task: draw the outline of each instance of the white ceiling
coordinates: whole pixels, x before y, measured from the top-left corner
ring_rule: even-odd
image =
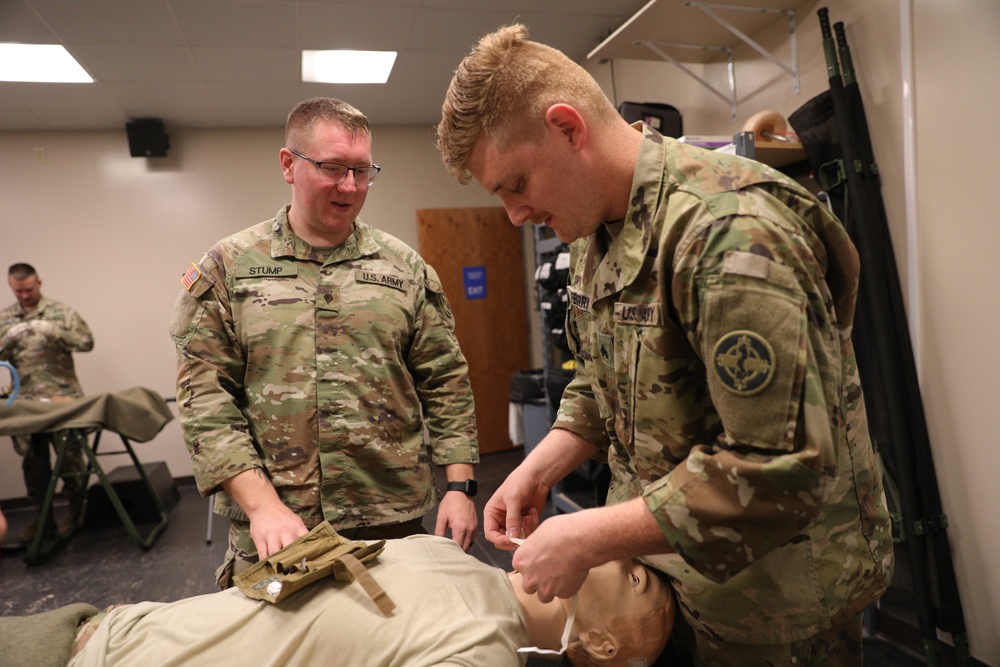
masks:
[[[515,20],[528,26],[532,39],[552,45],[578,61],[646,4],[646,0],[283,0],[0,0],[0,42],[62,44],[95,80],[91,85],[0,82],[0,131],[120,129],[131,118],[160,117],[168,128],[225,128],[282,126],[289,109],[302,99],[318,95],[338,97],[356,105],[377,125],[436,125],[446,87],[456,66],[480,36]],[[389,49],[400,52],[386,85],[307,84],[300,82],[300,49]]]

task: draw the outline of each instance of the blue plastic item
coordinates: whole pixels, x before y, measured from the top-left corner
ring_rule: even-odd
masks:
[[[0,361],[0,366],[8,369],[13,380],[13,390],[11,394],[8,398],[5,404],[5,407],[9,407],[18,395],[20,388],[20,382],[19,375],[14,367],[9,363]]]

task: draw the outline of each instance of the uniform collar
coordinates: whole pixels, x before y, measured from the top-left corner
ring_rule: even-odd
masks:
[[[288,220],[289,205],[284,205],[274,219],[272,229],[271,258],[293,257],[300,260],[310,260],[329,263],[354,260],[375,254],[380,247],[373,234],[372,229],[359,219],[355,219],[355,228],[351,235],[324,260],[305,242],[295,235]]]
[[[580,284],[574,286],[597,300],[620,292],[638,276],[654,236],[653,216],[663,183],[665,148],[663,136],[640,120],[632,126],[640,130],[643,136],[633,178],[630,200],[624,223],[614,234],[610,233],[613,228],[606,224],[593,234],[579,242],[585,244]]]
[[[42,295],[39,300],[37,307],[31,312],[31,316],[37,316],[42,314],[49,303],[47,299]],[[24,318],[29,316],[29,313],[21,306],[20,302],[15,302],[14,306],[19,317]]]

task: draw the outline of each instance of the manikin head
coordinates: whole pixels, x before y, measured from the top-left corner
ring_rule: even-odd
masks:
[[[37,307],[42,295],[40,290],[42,282],[38,277],[36,270],[31,265],[24,263],[17,263],[9,266],[8,277],[8,282],[21,308],[26,311],[30,311]]]
[[[651,665],[662,651],[669,638],[675,615],[673,595],[662,574],[633,560],[628,559],[609,562],[591,569],[577,596],[575,618],[565,657],[576,667],[626,667],[630,658],[643,657]],[[531,638],[538,648],[559,649],[560,637],[565,621],[570,616],[571,600],[557,598],[547,604],[522,590],[519,573],[513,572],[509,576],[527,617]]]

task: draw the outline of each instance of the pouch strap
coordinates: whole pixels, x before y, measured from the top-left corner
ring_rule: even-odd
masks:
[[[395,604],[384,590],[377,582],[365,566],[352,554],[343,554],[334,564],[335,575],[337,580],[345,580],[344,573],[337,571],[342,568],[346,569],[362,587],[383,614],[388,617],[396,607]]]

